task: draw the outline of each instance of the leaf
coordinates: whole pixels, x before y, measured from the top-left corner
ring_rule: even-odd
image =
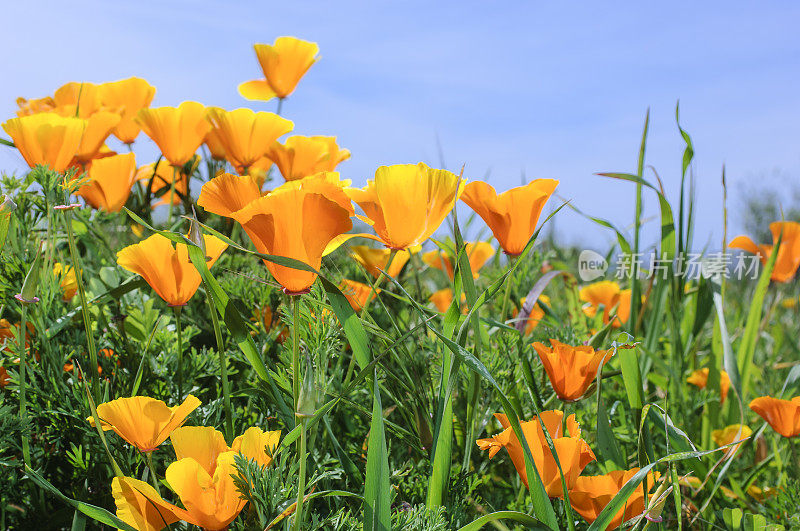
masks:
[[[364,531],[390,531],[391,525],[390,494],[390,474],[384,429],[383,412],[377,376],[377,372],[373,372],[373,405],[368,446],[366,478],[365,485],[363,527]]]
[[[476,531],[484,527],[486,524],[493,523],[499,520],[506,519],[513,520],[521,523],[530,529],[536,529],[545,530],[549,528],[540,523],[540,521],[524,513],[513,511],[498,511],[483,516],[458,529],[458,531]]]

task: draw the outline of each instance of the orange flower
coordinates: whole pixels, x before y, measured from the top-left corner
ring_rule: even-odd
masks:
[[[339,163],[350,158],[349,150],[339,148],[336,142],[336,137],[314,136],[309,137],[303,136],[293,136],[286,139],[285,144],[274,142],[266,152],[266,156],[275,164],[286,181],[297,180],[324,171],[334,171]]]
[[[69,82],[57,89],[54,95],[55,110],[65,116],[77,116],[79,118],[87,118],[102,108],[102,104],[100,94],[99,86],[93,83],[85,82]]]
[[[398,251],[387,271],[386,267],[391,253],[391,249],[376,249],[361,245],[351,246],[355,260],[359,262],[373,277],[378,278],[383,270],[392,278],[397,278],[404,265],[408,262],[411,254],[407,251]]]
[[[29,100],[21,97],[17,98],[16,102],[19,108],[16,113],[19,117],[46,112],[50,112],[54,110],[56,105],[54,99],[49,96],[41,98]]]
[[[479,277],[478,270],[496,253],[489,242],[480,241],[473,243],[465,243],[465,249],[467,254],[474,279]],[[425,252],[422,256],[423,262],[432,267],[443,271],[447,274],[448,278],[452,281],[454,277],[454,268],[450,256],[443,251],[437,250]]]
[[[528,318],[525,329],[525,334],[530,334],[535,329],[539,322],[545,315],[545,311],[540,306],[537,302],[534,306]],[[538,300],[541,303],[550,306],[550,298],[546,295],[541,295]],[[512,314],[515,319],[519,312],[517,309],[512,309]],[[525,304],[527,298],[523,297],[520,301],[520,307]]]
[[[0,366],[0,388],[5,388],[8,384],[10,381],[10,376],[5,368],[6,367]]]
[[[453,301],[453,290],[450,288],[443,288],[435,292],[429,297],[429,301],[432,302],[440,313],[445,313],[451,305]],[[461,312],[464,314],[468,313],[465,305],[466,301],[466,296],[462,291],[461,298]]]
[[[137,172],[136,167],[135,156],[132,152],[94,160],[87,171],[89,182],[80,188],[76,193],[85,199],[87,203],[96,209],[102,209],[108,212],[119,212],[128,200],[133,185],[136,181]]]
[[[246,175],[242,176],[226,173],[221,173],[203,185],[197,204],[209,212],[219,215],[236,219],[234,214],[241,210],[250,203],[261,197],[261,193],[258,184],[253,177]]]
[[[7,351],[12,351],[16,352],[17,346],[16,339],[19,328],[19,323],[13,324],[5,318],[1,318],[0,321],[0,347]],[[25,342],[26,348],[30,348],[30,336],[36,331],[29,320],[26,327],[27,329]],[[38,361],[38,352],[36,355]]]
[[[87,126],[87,121],[76,118],[65,118],[53,113],[47,112],[10,119],[2,124],[3,129],[10,135],[15,145],[31,168],[41,164],[49,166],[53,171],[62,172],[67,169],[81,143],[81,139]]]
[[[631,293],[630,289],[621,290],[619,285],[613,281],[599,281],[582,288],[579,293],[579,299],[589,304],[583,310],[586,315],[590,317],[594,317],[601,304],[604,308],[603,317],[603,323],[606,324],[610,321],[612,308],[616,307],[616,313],[612,327],[617,328],[622,327],[622,323],[627,322],[630,315],[630,301]]]
[[[174,168],[169,165],[168,161],[161,160],[156,163],[151,163],[140,167],[137,171],[135,180],[144,182],[145,186],[153,178],[152,192],[160,196],[160,200],[156,202],[153,206],[168,204],[171,193],[171,188],[174,177],[175,179],[175,192],[173,200],[173,205],[179,205],[181,202],[181,197],[186,195],[188,188],[188,181],[189,177],[181,172],[176,172]]]
[[[751,436],[753,432],[748,426],[740,424],[728,425],[723,429],[717,430],[713,430],[711,434],[713,441],[719,446],[723,446],[746,439]],[[742,443],[730,447],[725,450],[725,455],[728,456],[732,455],[737,450],[738,450]]]
[[[205,117],[206,111],[202,104],[195,102],[188,101],[182,103],[177,107],[142,108],[138,112],[135,119],[142,129],[158,146],[164,157],[174,166],[183,166],[191,158],[202,143],[207,133],[211,129],[211,125]]]
[[[278,444],[281,434],[280,430],[265,432],[257,427],[248,428],[243,435],[236,437],[230,447],[226,444],[223,434],[212,427],[198,426],[184,426],[174,430],[170,436],[177,460],[191,458],[198,462],[209,474],[213,474],[218,457],[225,452],[234,451],[263,466],[268,466],[272,460],[271,456]],[[269,447],[269,454],[264,450]]]
[[[596,350],[590,346],[571,346],[550,338],[551,348],[539,342],[534,343],[533,345],[539,356],[552,385],[554,391],[561,400],[570,402],[580,400],[596,377],[598,368],[607,361],[613,354],[613,350]]]
[[[143,396],[139,396],[117,399],[97,405],[97,413],[100,419],[102,430],[107,431],[112,430],[129,443],[143,452],[152,452],[168,437],[173,430],[181,426],[192,412],[200,405],[200,401],[191,394],[179,406],[169,407],[162,401]],[[92,417],[88,417],[88,421],[94,426],[96,420]]]
[[[221,161],[226,159],[226,154],[225,149],[219,137],[219,134],[212,128],[206,135],[204,139],[204,143],[207,147],[213,160]]]
[[[227,160],[235,167],[238,173],[242,174],[247,173],[248,168],[265,155],[271,146],[281,136],[291,131],[294,126],[292,122],[273,113],[265,112],[255,112],[249,109],[242,108],[231,111],[227,111],[212,106],[207,112],[208,120],[212,125],[217,138],[224,148]]]
[[[343,279],[339,286],[342,292],[345,296],[355,312],[360,312],[371,300],[375,298],[376,293],[380,293],[380,288],[376,292],[372,292],[372,287],[363,283],[347,279]]]
[[[582,470],[591,462],[595,460],[595,456],[585,441],[580,438],[580,427],[573,414],[567,418],[566,425],[569,435],[565,435],[562,425],[563,412],[558,410],[542,411],[541,418],[553,441],[567,486],[570,492]],[[559,471],[554,458],[550,450],[538,419],[534,417],[531,421],[521,422],[521,427],[532,453],[533,459],[546,491],[550,497],[562,497],[563,493]],[[491,438],[478,440],[477,444],[481,450],[489,450],[489,458],[493,457],[501,448],[506,448],[523,483],[527,486],[528,482],[524,459],[524,451],[522,445],[511,428],[506,415],[494,414],[505,430]]]
[[[132,144],[142,129],[134,119],[140,109],[149,107],[157,90],[145,80],[137,77],[133,77],[122,80],[100,84],[99,89],[99,95],[102,105],[114,109],[120,109],[121,120],[114,129],[114,134],[122,143]]]
[[[795,397],[790,400],[785,400],[768,396],[762,396],[751,401],[749,407],[760,416],[777,432],[783,436],[789,438],[797,436],[800,432],[800,396]]]
[[[324,171],[306,177],[302,179],[287,182],[273,190],[271,194],[281,193],[288,190],[303,190],[312,193],[318,193],[335,202],[340,206],[348,211],[352,217],[356,214],[351,200],[344,189],[351,184],[351,180],[341,180],[339,172],[328,171]]]
[[[360,189],[348,188],[348,194],[364,211],[367,217],[357,216],[363,221],[371,225],[378,235],[378,240],[393,249],[406,249],[420,245],[434,233],[453,208],[462,184],[466,181],[447,170],[433,169],[421,162],[416,165],[406,164],[379,167],[376,171],[374,180],[369,180],[366,187]]]
[[[691,384],[696,386],[700,389],[704,389],[707,385],[709,374],[709,368],[704,368],[693,371],[686,381]],[[720,373],[720,381],[721,405],[725,402],[731,383],[728,373],[723,370]]]
[[[781,244],[776,259],[775,265],[771,275],[771,280],[779,282],[787,282],[793,278],[800,264],[800,223],[786,221],[770,223],[770,227],[773,237],[773,244],[777,243],[782,234]],[[758,256],[762,264],[766,264],[774,246],[766,244],[757,245],[748,236],[738,236],[729,243],[728,247],[741,249]]]
[[[639,467],[628,470],[618,470],[612,471],[605,475],[593,476],[582,476],[577,478],[569,494],[571,507],[577,512],[589,523],[594,522],[603,510],[633,476],[640,471]],[[624,522],[645,512],[644,490],[641,483],[634,491],[623,506],[614,517],[607,529],[617,529]],[[651,472],[647,474],[648,490],[652,487],[658,479],[659,475]]]
[[[468,184],[465,189],[462,200],[479,215],[490,228],[506,254],[515,256],[521,254],[534,232],[543,207],[555,190],[560,181],[550,179],[537,179],[524,186],[517,187],[498,195],[493,187],[481,180]]]
[[[266,80],[247,81],[239,86],[239,91],[242,96],[248,99],[266,101],[276,96],[282,99],[290,95],[295,89],[298,82],[308,70],[318,59],[318,44],[301,40],[294,37],[278,37],[273,45],[263,44],[255,44],[254,49]]]
[[[140,242],[124,248],[117,253],[118,264],[123,268],[141,276],[156,292],[161,298],[171,306],[184,306],[197,290],[201,282],[201,277],[189,259],[187,244],[179,243],[174,247],[169,239],[159,234],[155,234]],[[223,241],[213,236],[204,235],[208,267],[212,266],[228,246]]]
[[[66,302],[70,301],[74,296],[78,288],[75,272],[73,268],[59,262],[54,263],[53,274],[60,279],[59,285],[63,292],[62,300]]]
[[[120,121],[120,115],[109,111],[99,111],[94,113],[86,119],[86,128],[77,151],[74,158],[76,164],[84,165],[88,163],[100,153],[104,146],[106,140]]]
[[[319,269],[324,251],[331,241],[352,228],[349,212],[334,201],[320,194],[302,190],[287,190],[280,193],[273,193],[255,200],[234,214],[234,218],[241,224],[260,253],[275,255],[292,258]],[[294,294],[305,292],[313,284],[317,275],[309,271],[299,270],[265,261],[265,265],[277,282],[283,286],[285,292]]]
[[[270,333],[275,329],[279,329],[277,336],[275,339],[281,345],[289,336],[289,330],[275,314],[269,305],[265,305],[262,309],[255,309],[255,317],[263,323],[265,331]]]

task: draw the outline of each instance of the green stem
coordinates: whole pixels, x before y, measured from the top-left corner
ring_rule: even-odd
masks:
[[[168,225],[171,225],[172,221],[173,213],[173,206],[175,191],[175,186],[177,177],[177,173],[178,169],[177,166],[173,166],[173,175],[170,190],[170,194],[168,206],[169,210],[168,211]]]
[[[27,362],[26,333],[27,322],[26,321],[26,303],[22,303],[21,311],[20,326],[18,333],[18,340],[20,363],[20,403],[19,416],[20,420],[24,425],[27,421],[27,411],[26,390],[27,386],[26,369]],[[30,446],[28,438],[23,430],[22,445],[24,464],[32,467],[30,452]]]
[[[506,285],[504,293],[500,316],[500,321],[504,323],[505,322],[510,298],[510,294],[512,281],[512,274],[510,274],[506,280]],[[513,265],[516,257],[509,256],[509,267],[513,271]]]
[[[175,316],[177,337],[178,359],[177,375],[178,385],[178,396],[179,400],[183,400],[183,350],[182,335],[181,312],[182,306],[173,306],[173,311]]]
[[[92,330],[92,325],[87,303],[87,299],[84,284],[82,277],[82,267],[79,255],[77,251],[74,233],[71,225],[72,215],[71,210],[68,208],[63,210],[65,217],[65,226],[67,232],[70,256],[75,274],[81,306],[81,310],[85,331],[91,366],[89,374],[91,375],[93,395],[95,400],[99,401],[100,397],[99,380],[97,357],[97,352]],[[68,196],[66,203],[70,202]]]
[[[281,115],[282,107],[284,99],[285,98],[279,98],[278,101],[277,106],[276,113],[279,117]]]
[[[298,457],[300,463],[298,479],[298,495],[297,499],[294,526],[294,531],[300,531],[302,524],[302,513],[304,497],[306,474],[306,418],[302,417],[300,421],[301,430],[300,435],[300,445]]]
[[[160,490],[156,473],[152,458],[152,452],[144,452],[145,459],[150,472],[151,482],[157,493],[160,495]]]
[[[223,399],[226,416],[226,440],[232,440],[233,434],[233,417],[230,394],[230,388],[227,370],[227,361],[224,354],[224,346],[217,312],[210,289],[206,288],[206,293],[212,320],[219,358],[222,384]]]
[[[289,297],[291,298],[293,311],[292,334],[292,385],[294,412],[298,412],[300,385],[301,380],[299,370],[299,320],[300,314],[299,301],[300,295],[294,295]],[[295,425],[297,420],[295,417]]]

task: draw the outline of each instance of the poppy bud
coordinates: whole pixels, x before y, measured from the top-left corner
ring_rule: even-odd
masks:
[[[26,303],[34,303],[39,302],[39,298],[35,296],[39,283],[41,253],[38,249],[37,252],[36,257],[29,271],[25,277],[21,293],[15,295],[15,298],[21,302]]]
[[[296,411],[295,415],[298,417],[309,417],[313,416],[316,410],[316,391],[314,383],[314,374],[313,365],[307,357],[306,362],[306,368],[304,374],[303,380],[297,401]]]

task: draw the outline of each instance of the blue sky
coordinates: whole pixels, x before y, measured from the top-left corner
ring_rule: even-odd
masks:
[[[13,116],[16,96],[40,97],[69,81],[109,81],[137,74],[158,87],[154,105],[174,105],[189,99],[227,108],[250,106],[258,110],[274,110],[274,103],[248,103],[235,91],[239,82],[261,76],[251,45],[288,34],[319,42],[322,56],[284,106],[285,115],[294,121],[296,133],[337,135],[354,156],[339,169],[357,184],[363,184],[379,165],[423,161],[440,166],[437,137],[448,169],[458,170],[464,163],[468,179],[487,178],[500,191],[519,184],[522,176],[560,179],[559,194],[587,212],[626,227],[633,221],[633,186],[594,176],[598,171],[634,171],[645,110],[651,108],[651,132],[647,162],[656,168],[672,198],[676,197],[683,146],[674,122],[675,102],[681,100],[682,124],[695,140],[698,205],[696,245],[717,247],[722,233],[720,171],[725,162],[730,186],[731,229],[735,234],[741,186],[764,182],[779,189],[783,179],[800,182],[800,40],[797,36],[800,4],[788,2],[575,2],[568,8],[549,2],[224,2],[49,2],[27,1],[7,4],[0,25],[4,80],[0,87],[0,117]],[[613,240],[610,234],[573,213],[558,213],[555,229],[567,240],[604,251]],[[0,169],[23,168],[21,158],[10,149],[1,149]],[[143,134],[137,150],[139,163],[149,162],[155,151]],[[650,194],[646,199],[646,218],[657,214],[657,201]],[[658,223],[650,221],[648,234],[654,242]]]

